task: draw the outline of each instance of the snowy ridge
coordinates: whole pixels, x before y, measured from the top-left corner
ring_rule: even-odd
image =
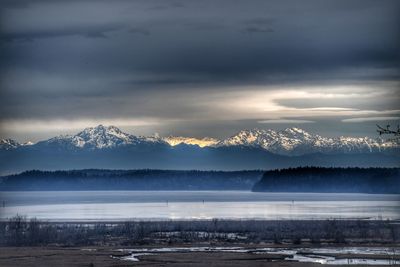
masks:
[[[255,129],[253,130],[245,130],[241,131],[235,135],[224,140],[219,143],[218,146],[235,146],[239,145],[248,146],[260,147],[266,150],[277,154],[288,155],[297,155],[320,152],[323,153],[355,153],[378,152],[391,148],[399,148],[398,144],[391,142],[386,142],[380,139],[374,139],[366,137],[359,138],[357,137],[345,137],[343,136],[335,138],[323,137],[319,135],[311,134],[299,128],[288,128],[282,131],[266,130]]]

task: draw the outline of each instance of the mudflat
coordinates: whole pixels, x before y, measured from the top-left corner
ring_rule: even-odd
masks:
[[[29,266],[73,266],[87,267],[104,266],[259,266],[322,266],[320,264],[368,266],[400,266],[400,225],[398,221],[374,220],[330,220],[298,221],[214,220],[172,221],[135,221],[102,223],[98,222],[46,222],[35,220],[27,220],[21,217],[17,217],[0,223],[0,267]]]
[[[122,248],[106,247],[76,247],[72,248],[66,247],[2,247],[0,250],[0,266],[5,267],[11,267],[18,266],[22,267],[35,266],[49,267],[58,266],[62,267],[66,266],[77,267],[87,266],[87,267],[124,266],[177,266],[181,267],[186,266],[260,266],[283,267],[322,266],[318,263],[304,262],[285,260],[288,255],[281,254],[267,253],[261,254],[242,252],[211,251],[209,252],[169,252],[167,247],[163,247],[165,251],[157,253],[146,255],[146,253],[137,253],[142,255],[136,255],[131,259],[132,253],[126,251]],[[389,259],[394,260],[390,266],[400,264],[400,256],[396,255],[379,256],[380,259]],[[361,255],[339,254],[334,254],[338,258],[359,258]],[[372,255],[362,255],[364,259],[371,259],[377,257]],[[370,265],[358,264],[357,266],[372,266]],[[126,257],[130,259],[122,259]]]

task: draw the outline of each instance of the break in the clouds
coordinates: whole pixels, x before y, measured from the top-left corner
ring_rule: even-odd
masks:
[[[400,118],[400,117],[363,117],[361,118],[356,118],[344,119],[341,121],[346,122],[354,122],[356,123],[370,121],[374,121],[378,122],[383,121],[388,121],[399,120]]]
[[[109,1],[97,0],[78,1],[16,0],[0,2],[0,86],[0,137],[17,136],[21,139],[39,139],[46,136],[100,123],[124,127],[134,133],[143,134],[154,133],[222,137],[244,128],[263,127],[284,127],[299,124],[312,131],[333,135],[338,134],[375,135],[374,122],[397,123],[399,116],[400,47],[399,18],[400,3],[396,1],[269,1]]]

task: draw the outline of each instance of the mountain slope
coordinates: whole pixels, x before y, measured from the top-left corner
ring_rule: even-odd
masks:
[[[299,128],[288,128],[282,131],[266,130],[255,129],[253,130],[245,130],[241,131],[235,135],[220,142],[217,146],[232,146],[241,145],[259,147],[271,152],[284,155],[299,155],[319,152],[332,154],[339,153],[363,153],[380,152],[387,149],[398,148],[398,144],[388,142],[378,139],[374,139],[366,137],[362,138],[346,137],[329,138],[309,133]]]
[[[63,135],[56,137],[43,141],[37,143],[38,146],[59,146],[64,148],[75,149],[108,149],[118,147],[120,146],[135,145],[143,143],[160,143],[165,144],[165,142],[159,138],[153,137],[146,137],[136,136],[122,132],[121,130],[114,126],[107,126],[99,125],[95,127],[91,127],[87,128],[80,132],[75,135]]]

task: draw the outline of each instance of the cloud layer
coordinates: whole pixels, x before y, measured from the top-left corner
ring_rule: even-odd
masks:
[[[226,1],[106,1],[100,0],[72,1],[22,0],[0,2],[0,71],[0,136],[21,135],[25,126],[38,132],[32,138],[40,138],[58,129],[56,125],[77,125],[114,122],[118,126],[125,126],[144,134],[157,131],[168,134],[206,135],[220,137],[242,128],[304,123],[312,131],[328,130],[333,133],[361,134],[370,135],[373,118],[386,118],[394,124],[399,116],[400,35],[398,30],[400,3],[396,1],[308,1],[300,3],[289,1],[253,1],[248,2]],[[336,127],[326,127],[334,122]]]

